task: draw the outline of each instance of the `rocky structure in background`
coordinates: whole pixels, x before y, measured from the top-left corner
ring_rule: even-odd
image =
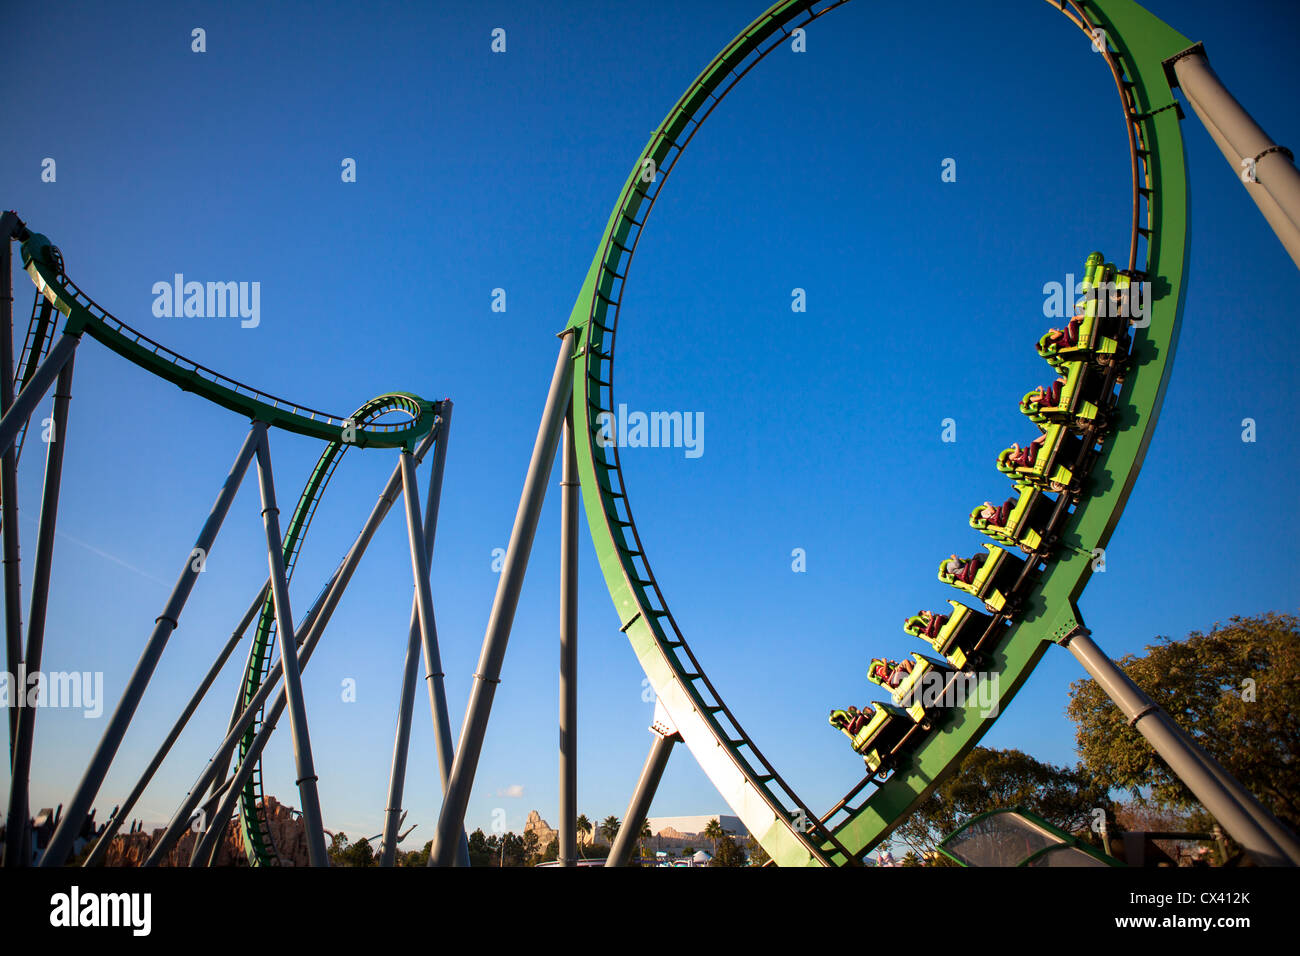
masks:
[[[559,832],[541,818],[539,811],[534,810],[529,813],[523,829],[524,834],[536,833],[539,848],[545,850],[552,840],[558,840]]]
[[[265,813],[281,865],[307,867],[309,863],[305,827],[300,813],[295,809],[281,804],[272,796],[264,800]],[[158,828],[149,833],[139,832],[116,836],[108,850],[105,866],[139,867],[161,839],[165,828]],[[214,863],[218,866],[248,866],[238,823],[232,819],[227,825],[218,847]],[[185,832],[161,862],[161,866],[188,866],[198,834],[191,830]]]

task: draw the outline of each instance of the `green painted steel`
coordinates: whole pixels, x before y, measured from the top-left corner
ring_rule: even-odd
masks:
[[[67,318],[63,333],[79,336],[84,332],[140,367],[214,403],[274,427],[328,441],[342,441],[350,420],[274,397],[233,380],[175,353],[115,318],[81,290],[64,274],[48,238],[35,232],[21,245],[22,263],[40,292]],[[360,447],[398,447],[411,450],[434,424],[430,402],[413,395],[406,395],[415,411],[409,424],[373,424],[356,428],[350,443]]]
[[[301,494],[282,541],[287,576],[291,576],[312,518],[336,467],[349,446],[403,448],[410,451],[436,424],[439,406],[411,393],[393,392],[371,399],[349,417],[336,416],[279,399],[230,379],[181,356],[146,337],[101,308],[65,275],[61,255],[45,235],[34,233],[21,245],[22,263],[44,300],[68,318],[63,333],[77,336],[86,333],[136,365],[214,403],[277,428],[324,440],[326,445]],[[260,764],[240,795],[240,825],[250,865],[270,865],[277,859],[264,814]],[[275,638],[274,600],[269,593],[261,609],[238,699],[242,708],[247,705],[269,673]],[[20,369],[20,384],[25,386],[54,337],[50,308],[35,308]],[[239,760],[243,761],[261,726],[261,714],[240,741]],[[405,421],[383,421],[395,412]]]
[[[842,865],[859,859],[889,834],[985,734],[995,718],[981,716],[978,700],[935,714],[936,726],[910,756],[859,806],[846,808],[842,822],[821,827],[748,738],[704,674],[659,591],[632,520],[615,443],[601,441],[601,415],[613,409],[612,374],[614,335],[623,284],[648,211],[678,154],[721,96],[796,26],[802,26],[841,4],[799,2],[777,3],[742,31],[701,73],[673,107],[632,167],[570,315],[575,363],[573,411],[578,455],[584,506],[603,573],[623,629],[651,683],[693,755],[746,826],[779,865]],[[1130,0],[1084,0],[1064,7],[1073,20],[1081,10],[1090,25],[1104,29],[1131,86],[1144,180],[1146,265],[1134,262],[1154,286],[1149,327],[1134,335],[1133,363],[1116,401],[1117,423],[1087,479],[1077,509],[1066,524],[1056,558],[1047,562],[1021,611],[990,653],[999,714],[1005,709],[1048,646],[1080,625],[1076,602],[1091,574],[1093,548],[1104,548],[1130,494],[1151,439],[1171,370],[1185,290],[1189,196],[1179,118],[1161,62],[1191,46],[1192,42]]]

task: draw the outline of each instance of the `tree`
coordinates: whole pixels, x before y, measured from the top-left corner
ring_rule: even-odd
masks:
[[[346,865],[343,861],[343,855],[347,847],[348,841],[346,833],[339,831],[331,835],[331,842],[328,848],[327,855],[332,866],[341,866]]]
[[[641,857],[645,857],[647,850],[647,842],[653,835],[648,820],[643,820],[641,826],[638,836],[639,851]]]
[[[714,855],[717,854],[719,840],[725,835],[718,818],[713,818],[708,823],[702,834],[705,838],[710,840],[714,848]]]
[[[1300,830],[1300,618],[1271,613],[1252,618],[1233,617],[1225,628],[1215,625],[1208,634],[1195,631],[1179,642],[1162,635],[1141,656],[1127,655],[1118,664],[1177,724],[1289,827]],[[1104,786],[1128,789],[1138,802],[1149,802],[1158,807],[1183,809],[1197,805],[1193,796],[1093,680],[1087,679],[1073,683],[1067,713],[1076,724],[1078,747],[1087,767]]]
[[[955,773],[944,781],[898,829],[895,834],[924,860],[930,857],[939,841],[972,816],[994,809],[1021,806],[1068,832],[1087,831],[1093,818],[1093,809],[1110,803],[1105,789],[1081,766],[1072,769],[1043,763],[1018,750],[998,750],[976,747],[963,760]],[[954,865],[941,855],[936,865]]]
[[[603,837],[612,845],[618,833],[621,823],[616,816],[610,815],[600,824],[599,831],[601,836]]]
[[[758,841],[758,840],[751,835],[746,839],[746,846],[749,856],[749,865],[754,866],[763,866],[771,859],[769,855]]]
[[[482,829],[478,828],[468,837],[468,848],[471,867],[478,867],[493,866],[497,864],[496,849],[495,843],[489,841]],[[496,841],[494,836],[491,841]]]
[[[559,855],[558,838],[552,838],[548,843],[538,862],[545,862],[558,861]]]
[[[575,828],[578,839],[578,845],[580,856],[585,859],[584,844],[590,837],[593,831],[593,825],[586,815],[582,814],[577,817],[575,824]]]
[[[724,834],[716,841],[714,858],[710,861],[709,866],[714,867],[741,867],[747,865],[744,853],[730,835]]]
[[[539,839],[535,831],[524,832],[520,842],[520,854],[522,861],[522,865],[531,866],[535,865],[540,855],[541,849],[539,845]]]
[[[909,849],[901,860],[898,865],[902,867],[922,867],[924,863],[914,850]]]

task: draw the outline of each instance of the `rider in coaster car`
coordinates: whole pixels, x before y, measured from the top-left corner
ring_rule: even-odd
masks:
[[[936,614],[927,610],[922,610],[917,615],[905,619],[905,630],[917,637],[932,639],[936,637],[949,619],[949,615]]]
[[[1018,501],[1015,497],[1009,499],[1000,506],[995,506],[989,501],[984,502],[978,517],[990,526],[1002,527],[1006,525],[1010,512]]]
[[[988,555],[984,551],[967,560],[960,559],[956,553],[952,554],[944,567],[945,573],[952,577],[954,583],[971,584]]]
[[[1013,444],[1006,454],[1008,463],[1016,467],[1034,467],[1037,453],[1046,439],[1045,433],[1035,438],[1027,447],[1022,449],[1017,442]]]
[[[1057,378],[1051,387],[1039,386],[1028,398],[1028,404],[1041,407],[1054,408],[1060,404],[1062,389],[1066,381],[1063,376]]]
[[[910,660],[900,662],[881,659],[874,659],[872,663],[870,672],[872,677],[892,689],[896,689],[907,675],[913,670],[914,662]]]
[[[874,714],[874,709],[869,703],[862,712],[855,706],[851,706],[846,710],[834,710],[830,713],[829,722],[851,738],[855,737],[871,718]]]
[[[1071,348],[1078,344],[1079,329],[1086,316],[1080,312],[1076,312],[1064,329],[1051,329],[1045,336],[1046,342],[1050,345],[1054,345],[1058,348]]]

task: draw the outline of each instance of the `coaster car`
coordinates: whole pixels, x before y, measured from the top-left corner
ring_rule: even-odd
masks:
[[[924,612],[906,619],[904,629],[908,634],[926,641],[954,667],[960,669],[966,667],[974,646],[985,633],[992,622],[992,617],[951,599],[952,614],[941,615]]]
[[[1022,551],[1031,554],[1045,550],[1043,533],[1056,504],[1042,492],[1040,488],[1025,482],[1017,482],[1014,486],[1018,497],[997,509],[998,513],[990,518],[985,518],[986,505],[979,505],[971,511],[969,522],[972,528],[1003,543],[1020,547]]]
[[[1005,449],[996,460],[998,469],[1019,482],[1027,483],[1055,492],[1078,492],[1082,475],[1078,473],[1084,443],[1081,437],[1070,432],[1062,423],[1049,423],[1040,427],[1043,433],[1025,449],[1014,448]]]
[[[940,563],[938,574],[939,580],[968,593],[984,602],[986,609],[994,613],[1010,610],[1013,586],[1020,576],[1025,562],[997,546],[986,543],[987,557],[979,554],[964,562],[946,559]],[[961,565],[954,569],[953,564]]]
[[[830,723],[850,737],[854,751],[861,755],[870,773],[892,770],[903,751],[898,754],[892,753],[916,725],[905,711],[889,703],[878,702],[867,706],[871,708],[871,713],[835,710],[830,713]],[[919,734],[912,737],[919,742]]]
[[[953,670],[948,662],[912,652],[913,660],[891,667],[889,662],[882,659],[873,659],[868,670],[868,679],[891,692],[893,705],[904,709],[915,722],[919,723],[924,720],[929,699],[925,692],[926,685],[933,685],[934,677],[927,679],[926,675],[940,674],[945,676]]]
[[[1098,421],[1106,376],[1099,370],[1082,361],[1064,362],[1060,369],[1061,377],[1049,387],[1040,387],[1026,394],[1020,402],[1020,411],[1037,424],[1057,422],[1082,426]]]

